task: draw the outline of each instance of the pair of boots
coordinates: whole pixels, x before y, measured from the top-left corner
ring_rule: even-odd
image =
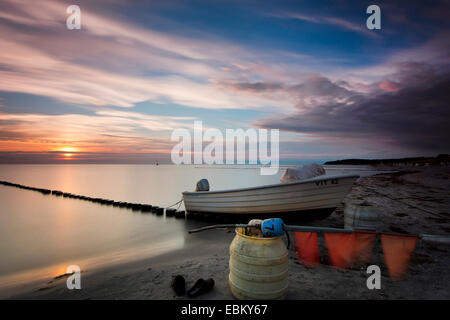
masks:
[[[214,286],[214,281],[212,278],[205,280],[201,278],[196,281],[192,288],[187,291],[187,295],[192,298],[197,297],[202,294],[206,293],[212,290]],[[172,279],[171,286],[175,292],[177,296],[181,296],[185,295],[186,291],[185,280],[183,276],[177,275]]]

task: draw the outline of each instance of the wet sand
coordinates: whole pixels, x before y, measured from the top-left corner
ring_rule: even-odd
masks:
[[[178,274],[185,276],[188,288],[199,278],[214,278],[216,285],[213,291],[197,299],[232,299],[228,284],[228,249],[235,232],[230,230],[216,230],[189,235],[187,245],[184,249],[151,258],[94,271],[84,270],[81,277],[82,290],[67,290],[65,277],[37,285],[27,293],[11,297],[15,299],[187,299],[175,297],[170,287],[171,277]],[[289,274],[289,290],[287,299],[450,299],[450,278],[448,266],[450,262],[450,246],[431,244],[419,241],[411,262],[410,270],[405,280],[395,281],[389,279],[384,263],[380,242],[378,238],[369,264],[378,264],[382,271],[381,290],[369,290],[366,285],[367,275],[365,269],[337,270],[328,265],[323,243],[321,243],[321,265],[313,268],[306,267],[297,263],[294,252],[290,249]],[[385,170],[400,170],[394,174],[385,174],[362,178],[356,183],[343,202],[352,202],[366,200],[377,205],[381,209],[383,228],[385,232],[440,234],[450,236],[450,167],[431,167],[379,168]],[[344,227],[343,203],[329,218],[309,224],[319,226]]]

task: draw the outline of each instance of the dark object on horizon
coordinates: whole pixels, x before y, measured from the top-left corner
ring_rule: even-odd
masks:
[[[186,289],[185,285],[185,281],[184,277],[180,275],[176,275],[172,280],[171,282],[171,286],[177,296],[181,296],[185,295]]]
[[[163,215],[164,213],[164,208],[159,208],[159,206],[156,210],[156,214],[159,215]]]
[[[214,279],[210,278],[206,280],[200,278],[194,285],[192,288],[187,291],[187,295],[190,297],[197,297],[203,294],[207,293],[213,289],[214,285],[215,284]]]

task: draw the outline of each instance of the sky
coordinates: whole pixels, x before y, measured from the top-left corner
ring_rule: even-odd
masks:
[[[320,161],[349,158],[385,158],[434,155],[450,152],[449,126],[450,76],[450,1],[245,1],[183,1],[179,0],[157,1],[106,0],[100,1],[41,1],[1,0],[0,5],[0,163],[170,163],[170,152],[176,143],[170,139],[174,129],[192,129],[195,120],[202,120],[204,128],[233,129],[280,129],[280,163],[290,163]],[[66,25],[67,7],[74,4],[81,8],[81,30],[69,30]],[[381,8],[381,30],[368,30],[366,8],[374,3]]]

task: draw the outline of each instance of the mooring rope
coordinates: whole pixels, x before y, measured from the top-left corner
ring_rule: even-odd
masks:
[[[173,204],[165,208],[169,208],[174,206],[178,204],[177,211],[181,205],[181,203],[183,200],[183,198],[180,199],[180,200]]]

